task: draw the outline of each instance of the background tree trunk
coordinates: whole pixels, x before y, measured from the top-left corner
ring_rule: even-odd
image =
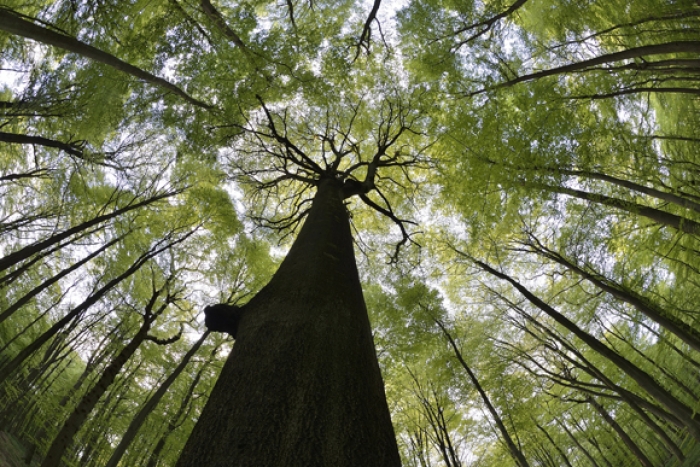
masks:
[[[180,363],[168,377],[149,400],[145,402],[130,424],[119,443],[114,450],[109,460],[104,467],[116,467],[119,463],[128,448],[132,443],[141,427],[153,410],[158,404],[175,380],[182,372],[191,359],[199,349],[209,334],[207,330],[185,355]]]

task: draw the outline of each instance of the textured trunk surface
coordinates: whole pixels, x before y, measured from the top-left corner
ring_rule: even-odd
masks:
[[[321,182],[310,213],[289,253],[270,283],[246,305],[246,311],[240,323],[236,342],[204,410],[178,462],[177,467],[269,466],[274,467],[302,467],[323,466],[344,467],[399,466],[400,462],[355,261],[348,218],[342,199],[341,183],[330,179]]]

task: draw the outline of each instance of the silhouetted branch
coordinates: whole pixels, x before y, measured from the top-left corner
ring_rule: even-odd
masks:
[[[456,50],[490,31],[493,26],[502,19],[508,16],[523,6],[528,0],[518,0],[505,10],[487,19],[464,26],[453,32],[448,36],[444,36],[438,39],[439,40],[455,36],[479,28],[480,30],[463,40],[453,47],[453,50]]]
[[[382,0],[374,0],[373,6],[363,26],[363,28],[356,46],[357,51],[353,60],[354,62],[358,58],[363,48],[369,56],[370,51],[371,39],[371,26],[373,22],[377,21],[378,25],[377,14]]]

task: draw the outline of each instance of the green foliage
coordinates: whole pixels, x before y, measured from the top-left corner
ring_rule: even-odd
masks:
[[[0,319],[0,365],[6,364],[91,297],[96,299],[6,376],[0,369],[0,424],[40,457],[77,403],[136,331],[153,292],[167,284],[174,297],[151,331],[161,340],[183,331],[183,338],[167,346],[146,341],[99,401],[64,459],[66,465],[104,465],[131,419],[204,330],[200,310],[213,302],[245,303],[267,282],[291,230],[276,230],[274,222],[298,217],[314,191],[301,179],[273,183],[283,170],[306,177],[300,167],[280,166],[263,101],[276,127],[318,165],[334,157],[326,136],[350,149],[339,170],[360,164],[352,176],[360,180],[385,137],[407,126],[385,156],[412,163],[383,166],[368,197],[409,223],[412,243],[401,247],[398,263],[384,264],[403,236],[397,224],[356,197],[348,198],[366,299],[404,465],[460,465],[444,453],[449,440],[461,465],[516,465],[488,409],[449,341],[448,333],[530,465],[637,465],[640,461],[588,399],[600,402],[655,466],[695,465],[698,449],[690,430],[662,414],[664,403],[508,284],[474,265],[474,258],[511,277],[579,327],[643,371],[694,412],[698,410],[698,350],[642,309],[650,306],[694,332],[699,332],[698,234],[687,229],[700,221],[698,67],[697,35],[700,13],[696,1],[489,1],[413,0],[397,6],[382,2],[367,45],[360,40],[371,4],[351,1],[275,2],[211,2],[225,22],[217,23],[197,1],[4,1],[3,6],[167,81],[212,108],[196,107],[175,93],[80,54],[0,31],[0,206],[0,257],[69,233],[0,272],[0,314],[19,303],[18,310]],[[160,466],[173,465],[211,390],[231,343],[210,338],[147,420],[121,465],[146,465],[161,440]],[[669,43],[687,44],[675,51],[638,52]],[[77,231],[69,230],[119,210],[124,212]],[[117,242],[84,263],[77,263],[117,238]],[[22,143],[6,135],[45,138]],[[442,426],[431,415],[439,412],[445,416]],[[674,446],[688,456],[681,464]]]

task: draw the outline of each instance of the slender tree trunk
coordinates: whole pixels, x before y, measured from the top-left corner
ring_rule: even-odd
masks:
[[[171,247],[174,243],[169,244],[156,250],[150,250],[142,255],[123,273],[110,281],[63,317],[26,347],[15,356],[12,360],[2,367],[2,376],[0,376],[0,382],[4,381],[10,374],[14,371],[31,355],[60,331],[65,326],[72,321],[80,318],[81,315],[121,282],[135,273],[151,258]]]
[[[13,181],[28,178],[39,178],[46,177],[50,173],[51,169],[39,168],[27,172],[17,173],[7,173],[0,176],[0,182]]]
[[[700,213],[700,204],[691,200],[675,194],[662,191],[622,179],[616,178],[605,174],[589,171],[582,171],[562,169],[546,169],[554,172],[558,172],[565,175],[581,176],[609,182],[613,184],[627,188],[639,192],[643,193],[656,198]]]
[[[618,467],[612,465],[610,461],[608,460],[609,454],[603,452],[600,444],[596,438],[594,434],[589,431],[587,426],[583,427],[579,420],[578,420],[572,416],[570,416],[572,424],[574,425],[578,432],[582,434],[591,446],[593,446],[598,453],[599,453],[601,462],[605,464],[608,467]],[[613,452],[617,452],[617,450],[608,448],[608,450]]]
[[[559,444],[554,441],[551,436],[544,427],[540,425],[533,419],[533,421],[538,429],[543,432],[545,436],[555,449],[556,449],[560,456],[566,467],[573,467],[569,460],[567,455]]]
[[[95,257],[99,255],[113,245],[124,239],[125,234],[114,239],[79,261],[55,275],[47,279],[26,294],[11,305],[0,314],[0,324],[37,295],[41,292],[57,282],[61,279],[85,264]]]
[[[121,328],[121,323],[111,331],[97,344],[96,349],[87,361],[84,370],[70,389],[61,399],[59,403],[59,407],[64,408],[70,401],[72,396],[80,393],[80,389],[84,383],[96,367],[104,361],[108,355],[109,346],[106,342]],[[39,432],[31,443],[31,447],[26,457],[26,462],[29,466],[33,456],[39,446],[47,436],[48,433],[46,421],[44,421]]]
[[[85,363],[85,367],[82,372],[73,385],[60,400],[59,407],[66,407],[73,397],[77,394],[79,394],[82,387],[96,369],[105,361],[115,353],[112,348],[111,342],[120,342],[122,339],[120,333],[124,324],[123,320],[101,339],[93,352]]]
[[[56,234],[27,246],[0,259],[0,271],[3,271],[45,249],[57,244],[71,236],[125,213],[151,204],[157,201],[173,196],[177,192],[168,192],[170,193],[159,194],[142,201],[131,204],[115,210],[108,214],[103,214]]]
[[[133,419],[119,443],[113,452],[105,467],[117,467],[126,450],[135,438],[139,430],[146,419],[157,405],[175,380],[182,372],[192,357],[199,349],[209,334],[207,330],[202,336],[185,355],[180,363],[153,395],[141,408],[138,413]]]
[[[24,20],[18,13],[3,7],[0,16],[0,30],[31,39],[38,42],[63,49],[104,64],[178,95],[187,101],[197,106],[209,109],[211,106],[192,97],[174,84],[123,61],[112,55],[89,45],[69,36]]]
[[[554,261],[574,272],[607,293],[622,301],[631,305],[640,312],[672,333],[694,350],[700,352],[700,332],[691,326],[659,307],[649,300],[637,294],[631,290],[627,290],[602,276],[596,272],[589,272],[568,260],[561,255],[545,247],[535,239],[527,244],[535,253]]]
[[[573,442],[590,462],[593,467],[600,467],[593,456],[591,454],[581,443],[566,425],[560,420],[555,418],[555,420],[559,425],[567,434]]]
[[[415,436],[419,436],[424,433],[426,441],[432,441],[432,443],[440,452],[444,463],[446,467],[461,467],[462,463],[458,456],[454,445],[445,414],[445,407],[441,404],[439,395],[431,382],[430,389],[424,389],[417,377],[409,371],[414,381],[415,389],[415,394],[423,407],[423,413],[432,433],[432,437],[428,432],[428,428],[424,429],[422,433],[418,431]],[[424,448],[419,448],[422,452]]]
[[[654,467],[652,462],[647,457],[637,444],[632,439],[609,413],[605,409],[605,408],[591,397],[590,396],[587,400],[613,429],[638,460],[643,467]]]
[[[562,467],[555,462],[552,454],[545,447],[542,443],[538,443],[530,449],[533,452],[533,456],[538,462],[540,466],[547,467]]]
[[[525,183],[525,185],[535,188],[557,193],[565,194],[576,198],[608,206],[645,217],[659,224],[669,226],[682,232],[696,235],[700,234],[700,223],[684,217],[669,213],[659,209],[649,207],[632,202],[604,195],[577,190],[564,187],[535,183]]]
[[[49,248],[43,250],[30,255],[26,258],[20,260],[21,264],[0,278],[0,289],[6,289],[41,261],[58,251],[64,250],[67,246],[77,244],[78,240],[84,239],[93,234],[104,230],[106,226],[99,226],[83,231],[75,236],[64,241],[57,242]],[[59,222],[58,217],[55,222]]]
[[[387,404],[355,261],[348,216],[342,201],[342,185],[332,177],[319,181],[318,191],[307,219],[288,255],[268,285],[247,304],[238,329],[237,340],[196,426],[178,462],[177,467],[221,466],[254,467],[345,467],[400,466],[400,459]]]
[[[540,321],[527,314],[523,309],[511,303],[510,308],[524,318],[535,328],[539,329],[545,336],[560,344],[562,348],[552,349],[564,360],[569,362],[577,368],[594,378],[599,380],[617,396],[595,390],[578,379],[566,379],[565,386],[573,388],[585,394],[593,395],[620,400],[628,404],[659,438],[664,442],[668,449],[682,461],[684,458],[682,452],[662,427],[655,423],[645,411],[649,412],[659,419],[671,424],[674,428],[682,429],[686,426],[676,417],[655,404],[616,384],[601,370],[594,365],[581,354],[576,347],[565,339],[558,333],[546,326]],[[546,345],[547,338],[542,337],[527,326],[517,326],[535,339]],[[550,374],[550,380],[560,385],[558,378],[554,378]]]
[[[619,341],[629,347],[629,351],[636,355],[641,359],[649,363],[654,369],[660,373],[659,377],[664,379],[676,385],[686,396],[692,400],[691,403],[695,403],[700,402],[700,398],[697,393],[698,387],[694,390],[687,384],[678,377],[676,375],[677,370],[671,370],[667,369],[664,361],[657,361],[647,355],[647,353],[640,349],[632,342],[616,329],[614,324],[606,324],[601,320],[596,318],[601,328],[606,333],[602,336],[609,344],[613,348],[615,348],[615,342],[608,336],[613,336]]]
[[[570,320],[533,294],[526,288],[509,276],[496,270],[482,262],[469,257],[474,264],[492,275],[508,282],[516,288],[526,299],[553,319],[559,324],[584,342],[592,349],[615,365],[632,379],[653,398],[668,409],[671,414],[680,420],[696,440],[700,440],[700,417],[689,407],[660,385],[653,377],[630,361],[605,345],[595,337],[583,330]]]
[[[214,351],[210,357],[201,367],[189,385],[184,398],[180,401],[180,405],[175,415],[169,421],[166,429],[161,435],[159,439],[151,453],[147,463],[147,467],[157,467],[162,452],[166,444],[168,438],[182,423],[183,418],[191,409],[191,402],[194,396],[194,390],[199,383],[206,367],[213,359],[215,353]]]
[[[103,466],[107,446],[111,447],[105,435],[105,429],[118,414],[130,411],[122,407],[123,403],[128,400],[126,396],[128,392],[129,383],[134,377],[143,365],[142,361],[130,365],[127,363],[123,377],[110,387],[109,391],[100,400],[96,407],[95,414],[84,425],[80,438],[75,441],[67,462],[68,465],[85,466],[95,465],[101,467]]]
[[[477,95],[488,91],[512,86],[524,82],[561,74],[583,71],[589,71],[595,69],[595,67],[625,60],[640,58],[645,56],[676,53],[696,53],[700,51],[700,41],[674,41],[666,43],[649,45],[631,48],[618,52],[603,55],[586,60],[521,76],[485,89],[473,92],[469,95]]]
[[[147,337],[151,322],[144,318],[144,322],[137,333],[115,358],[105,370],[95,385],[85,394],[54,439],[40,467],[58,467],[65,452],[72,444],[74,436],[81,427],[101,397],[113,382],[121,369]]]
[[[585,170],[575,170],[557,167],[539,166],[528,167],[524,166],[512,166],[489,160],[489,163],[509,169],[532,171],[543,171],[549,173],[590,178],[603,181],[651,196],[660,200],[668,202],[700,213],[700,204],[684,196],[675,194],[649,187],[623,179],[618,178],[602,173]]]
[[[454,352],[456,357],[463,368],[482,399],[495,423],[513,459],[519,467],[529,467],[529,463],[520,449],[514,442],[501,418],[479,381],[475,374],[467,364],[463,357],[461,352],[455,341],[441,321],[435,320],[436,324],[440,327],[443,333],[447,339]]]

